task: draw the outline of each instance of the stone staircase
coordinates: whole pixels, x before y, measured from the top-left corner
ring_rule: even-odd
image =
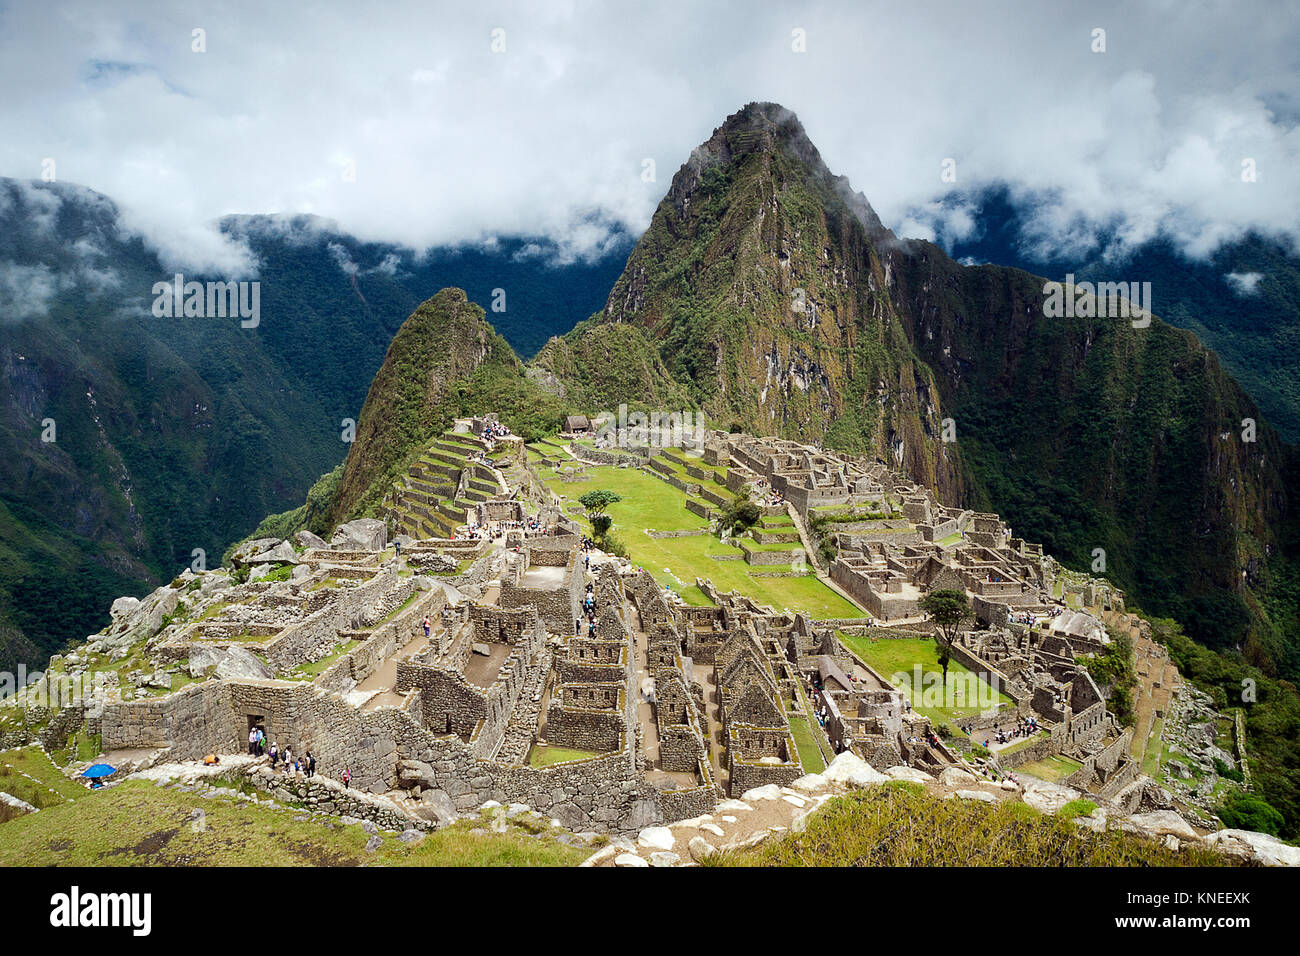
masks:
[[[486,451],[486,445],[471,434],[448,432],[434,440],[415,462],[411,464],[406,475],[394,484],[383,504],[383,512],[391,522],[394,535],[403,534],[419,539],[451,537],[458,527],[467,523],[467,514],[476,503],[489,500],[501,494],[501,482],[497,471],[492,467],[471,460],[472,455]]]

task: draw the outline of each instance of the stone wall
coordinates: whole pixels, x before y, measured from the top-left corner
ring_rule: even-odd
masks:
[[[164,698],[105,704],[101,718],[102,748],[104,752],[122,749],[141,749],[172,748],[172,759],[181,760],[199,759],[207,753],[241,751],[247,747],[247,728],[238,736],[234,725],[229,684],[223,681],[209,681],[190,685]]]
[[[402,578],[390,567],[376,575],[369,581],[355,587],[337,589],[329,597],[321,593],[327,589],[312,592],[311,599],[324,604],[300,622],[285,629],[281,635],[265,646],[266,661],[275,672],[283,672],[325,656],[337,646],[339,632],[374,623],[381,620],[411,597],[416,587],[412,578]]]
[[[595,758],[554,764],[546,767],[506,766],[475,760],[455,738],[431,739],[403,754],[423,766],[427,788],[446,792],[459,812],[470,810],[489,800],[524,803],[575,830],[592,829],[632,832],[664,820],[654,789],[643,784],[637,776],[635,748],[624,738],[616,751]]]
[[[504,609],[515,609],[530,606],[535,608],[551,633],[565,635],[569,634],[574,622],[579,616],[579,609],[585,589],[583,575],[578,565],[578,551],[568,552],[565,564],[566,568],[562,585],[553,589],[523,587],[508,580],[502,582],[498,604]]]
[[[755,548],[742,539],[739,543],[747,563],[760,566],[781,565],[789,565],[806,556],[802,547],[794,546],[788,549],[761,549]]]
[[[247,769],[246,774],[259,789],[280,801],[299,803],[309,809],[368,821],[385,830],[398,831],[409,829],[428,830],[432,825],[429,821],[405,812],[399,805],[388,799],[346,787],[339,782],[317,775],[310,778],[272,771],[268,765],[256,765]]]
[[[804,774],[800,763],[766,764],[732,758],[730,762],[730,792],[734,797],[738,797],[748,790],[771,784],[787,786]]]

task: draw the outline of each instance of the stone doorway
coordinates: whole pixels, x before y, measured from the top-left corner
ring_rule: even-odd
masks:
[[[247,744],[249,736],[256,730],[262,731],[262,740],[256,755],[265,754],[269,749],[271,742],[264,715],[254,714],[247,714],[247,728],[244,735],[244,740]]]

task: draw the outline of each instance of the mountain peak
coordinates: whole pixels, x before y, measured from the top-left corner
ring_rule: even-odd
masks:
[[[859,221],[873,241],[892,241],[895,237],[882,223],[863,194],[853,190],[847,177],[832,174],[795,112],[780,104],[771,102],[751,102],[727,117],[708,139],[693,150],[689,158],[675,177],[668,198],[684,211],[707,171],[713,167],[735,168],[757,157],[765,157],[764,162],[778,158],[819,195],[825,205],[842,203]]]

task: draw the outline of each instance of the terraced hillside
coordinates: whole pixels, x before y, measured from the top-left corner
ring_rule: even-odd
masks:
[[[453,536],[457,526],[467,524],[467,512],[477,503],[489,500],[507,489],[494,466],[485,463],[488,446],[480,439],[468,433],[446,432],[433,441],[409,467],[406,474],[394,484],[382,507],[382,512],[390,518],[395,534],[406,534],[418,539]]]

